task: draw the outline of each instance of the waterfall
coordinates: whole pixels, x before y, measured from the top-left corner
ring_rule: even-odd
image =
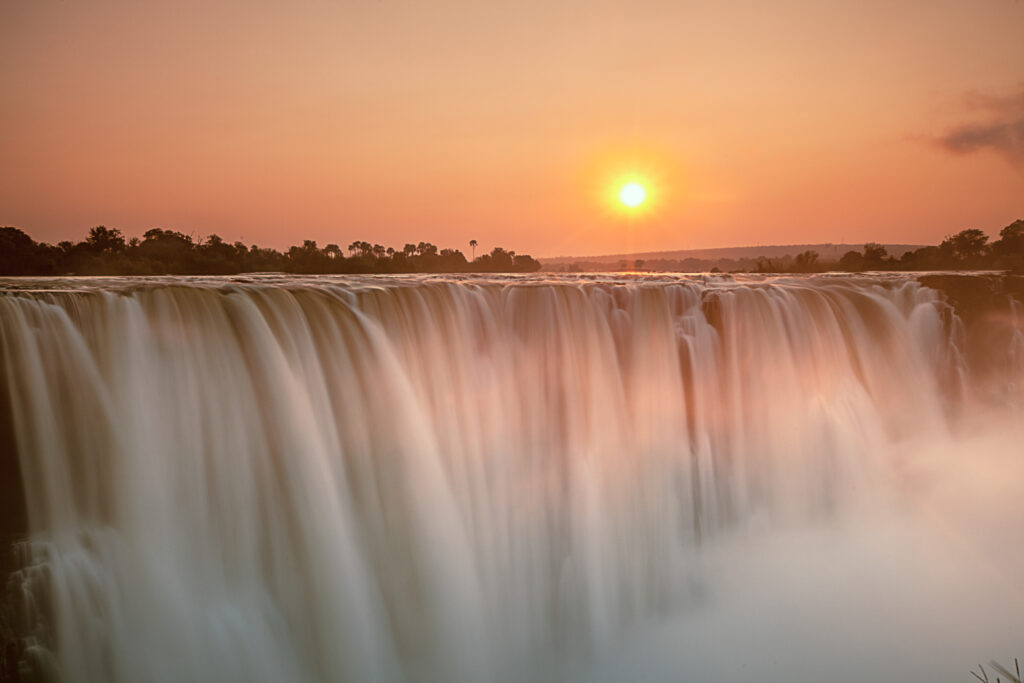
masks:
[[[774,528],[842,519],[861,496],[892,476],[900,452],[922,439],[954,440],[959,416],[975,398],[961,323],[937,292],[902,277],[732,278],[285,278],[58,281],[7,286],[0,296],[0,389],[9,395],[12,433],[28,514],[24,595],[39,594],[38,648],[56,676],[65,681],[423,681],[549,680],[572,672],[565,653],[600,653],[628,633],[695,608],[709,574],[702,558],[736,539]],[[1002,374],[1010,391],[1022,390],[1021,314],[1011,308],[1012,348]]]

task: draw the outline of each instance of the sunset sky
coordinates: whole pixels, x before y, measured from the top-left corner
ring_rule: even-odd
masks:
[[[80,240],[91,225],[106,224],[133,236],[156,226],[280,248],[307,239],[346,245],[357,238],[393,246],[423,240],[464,249],[469,239],[543,256],[784,243],[881,241],[931,243],[966,227],[980,227],[992,234],[1024,213],[1024,1],[1008,0],[698,2],[585,0],[496,2],[391,0],[199,2],[0,0],[0,225],[18,226],[40,241]],[[626,214],[610,200],[626,178],[641,180],[650,192],[644,210]]]

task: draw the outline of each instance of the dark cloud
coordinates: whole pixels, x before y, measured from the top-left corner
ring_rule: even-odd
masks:
[[[938,144],[949,152],[963,154],[986,150],[991,150],[1001,155],[1016,167],[1024,170],[1024,86],[1020,92],[1009,96],[995,96],[976,93],[971,93],[965,98],[969,108],[978,112],[978,121],[966,123],[953,127],[937,140]]]

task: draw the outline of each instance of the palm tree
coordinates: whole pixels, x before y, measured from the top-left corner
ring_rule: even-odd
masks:
[[[475,261],[475,249],[478,244],[477,240],[473,239],[469,240],[469,244],[472,250],[472,254],[473,256],[472,260]]]

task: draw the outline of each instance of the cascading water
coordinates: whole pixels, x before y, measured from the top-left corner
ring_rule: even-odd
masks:
[[[267,278],[7,282],[0,304],[1,388],[10,396],[10,448],[17,448],[30,532],[15,584],[37,665],[66,681],[510,681],[600,677],[599,663],[637,633],[712,609],[718,560],[734,567],[772,529],[843,525],[881,489],[906,486],[909,456],[928,452],[923,443],[953,442],[974,392],[958,319],[935,292],[908,278],[660,278],[636,279]],[[997,411],[1012,425],[1024,390],[1019,314],[1013,308]],[[685,661],[650,667],[640,679],[689,680]]]

